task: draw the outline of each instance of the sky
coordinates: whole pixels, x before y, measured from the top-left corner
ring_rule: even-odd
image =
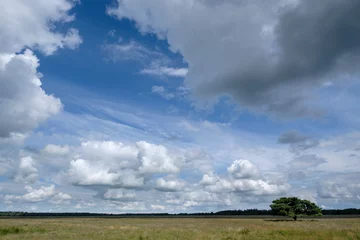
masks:
[[[228,209],[268,208],[272,200],[284,196],[294,196],[312,201],[325,209],[360,208],[360,71],[360,3],[356,0],[277,0],[271,1],[227,0],[1,0],[0,8],[0,211],[139,213],[166,212],[171,213],[216,211]]]

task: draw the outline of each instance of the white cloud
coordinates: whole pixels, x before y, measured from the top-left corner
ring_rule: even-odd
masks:
[[[57,146],[59,145],[47,144],[42,151],[49,154],[56,155],[65,155],[69,153],[70,151],[70,150],[69,146],[65,145],[66,146]]]
[[[144,183],[144,178],[136,176],[136,173],[132,170],[115,171],[111,171],[110,168],[105,165],[100,164],[96,164],[83,159],[78,159],[71,161],[68,175],[69,175],[71,183],[82,186],[112,186],[128,188],[134,188],[141,187]]]
[[[137,150],[136,146],[126,145],[120,142],[108,141],[88,141],[86,142],[82,142],[79,150],[82,157],[89,159],[93,161],[98,161],[98,159],[103,159],[102,163],[108,165],[106,166],[112,169],[121,168],[126,168],[135,169],[139,166],[139,162],[137,159],[138,150]]]
[[[48,187],[41,186],[40,189],[35,189],[29,186],[24,187],[27,191],[27,193],[26,194],[22,196],[22,200],[26,202],[38,202],[43,201],[52,196],[55,194],[55,187],[56,186],[52,185]]]
[[[30,186],[26,186],[25,185],[26,193],[22,195],[5,195],[3,198],[4,202],[8,204],[21,203],[19,204],[30,203],[37,203],[47,201],[50,203],[58,205],[61,204],[70,204],[71,199],[72,201],[72,196],[69,194],[61,192],[57,192],[54,185],[51,185],[47,187],[45,186],[41,186],[41,187],[37,189],[33,188]]]
[[[151,205],[151,208],[154,210],[158,210],[162,211],[166,209],[166,207],[162,205]]]
[[[270,184],[269,182],[262,180],[244,179],[240,179],[242,180],[235,180],[233,183],[235,191],[244,192],[251,192],[255,195],[281,195],[285,193],[290,189],[290,185],[286,183],[280,184],[282,185],[274,184]]]
[[[17,173],[14,178],[15,181],[18,182],[22,183],[26,183],[30,184],[36,182],[36,181],[38,177],[38,170],[35,166],[35,164],[34,160],[30,157],[22,157],[17,172]]]
[[[52,185],[48,187],[42,186],[38,189],[35,189],[30,186],[25,186],[25,188],[27,192],[23,195],[5,195],[3,200],[7,203],[18,202],[25,202],[23,203],[30,202],[41,202],[47,200],[56,194],[54,185]]]
[[[54,195],[50,201],[52,203],[57,205],[62,204],[70,204],[71,199],[72,201],[72,196],[69,194],[61,192],[57,193],[55,196]]]
[[[153,93],[157,94],[165,99],[169,100],[175,97],[175,94],[169,92],[162,86],[153,86],[152,89],[152,93]]]
[[[146,207],[144,202],[119,202],[119,203],[116,207],[116,209],[126,212],[130,212],[128,211],[135,212],[142,212],[146,210],[148,210],[148,208]]]
[[[0,145],[19,145],[19,146],[23,144],[25,139],[28,137],[28,134],[16,133],[10,133],[8,137],[6,138],[1,138],[0,136]]]
[[[228,198],[231,197],[227,194],[220,194],[209,192],[202,190],[195,191],[197,190],[189,192],[188,192],[184,194],[184,198],[185,202],[184,201],[184,206],[190,207],[193,206],[210,205],[228,205],[232,201]]]
[[[83,142],[79,148],[75,149],[77,159],[70,162],[70,166],[68,172],[62,177],[66,180],[75,185],[86,186],[108,186],[120,188],[139,188],[144,187],[145,182],[149,180],[152,175],[158,173],[175,173],[180,170],[175,164],[175,160],[169,155],[167,150],[164,146],[151,144],[143,141],[132,145],[126,145],[120,142],[104,141],[90,141]]]
[[[290,190],[291,186],[287,183],[279,184],[272,184],[266,181],[259,179],[253,180],[255,179],[237,179],[233,180],[223,179],[219,179],[214,185],[210,185],[206,186],[205,190],[212,192],[234,192],[241,193],[249,195],[255,195],[264,196],[271,195],[278,196],[282,195],[286,193]]]
[[[74,6],[74,1],[68,0],[54,0],[50,1],[44,0],[35,0],[31,1],[21,0],[16,1],[10,0],[3,0],[1,6],[2,6],[0,26],[0,52],[5,53],[14,53],[19,52],[25,47],[41,50],[45,55],[50,55],[60,48],[68,48],[75,49],[82,41],[77,29],[71,29],[66,33],[56,32],[56,24],[69,22],[75,19],[74,15],[70,15],[69,12]]]
[[[131,41],[127,43],[117,43],[107,44],[103,45],[103,51],[107,54],[107,59],[114,62],[123,61],[132,61],[140,63],[144,69],[140,70],[140,74],[152,75],[162,77],[185,77],[188,72],[188,68],[181,68],[171,67],[172,63],[171,59],[161,52],[157,50],[152,50],[143,45],[135,41]]]
[[[198,182],[202,185],[212,185],[216,184],[219,180],[219,179],[216,175],[211,172],[212,173],[206,174],[204,174],[200,182]]]
[[[252,195],[264,196],[271,195],[281,195],[287,192],[291,187],[285,180],[285,178],[283,182],[276,182],[270,181],[266,179],[260,179],[261,174],[258,169],[254,164],[247,160],[237,160],[228,168],[228,172],[231,176],[231,178],[222,178],[217,176],[205,174],[200,182],[205,185],[205,189],[211,192],[237,192]]]
[[[136,196],[134,193],[127,193],[123,191],[125,190],[115,189],[110,189],[103,195],[104,199],[110,200],[123,201],[131,201],[135,200]]]
[[[237,160],[226,170],[236,179],[242,179],[255,178],[259,177],[259,171],[258,169],[254,164],[247,160]]]
[[[167,181],[162,178],[160,178],[156,180],[156,187],[155,187],[158,191],[171,192],[180,191],[184,185],[184,183],[178,180],[171,180]]]
[[[37,69],[39,65],[38,60],[34,54],[30,50],[26,50],[24,54],[8,55],[5,56],[0,53],[0,132],[0,138],[7,138],[15,134],[25,134],[46,120],[60,111],[62,107],[60,100],[50,95],[47,95],[41,87],[41,83]]]
[[[124,61],[135,61],[148,66],[162,65],[166,65],[170,63],[170,59],[166,56],[160,52],[152,50],[134,41],[127,43],[123,43],[107,44],[103,45],[103,51],[107,54],[107,58],[113,62]]]
[[[147,143],[148,142],[141,141],[136,144],[139,151],[138,157],[141,163],[140,169],[139,167],[140,172],[149,173],[175,173],[179,171],[179,169],[176,165],[176,160],[169,156],[167,150],[164,146],[160,145],[156,145]]]
[[[176,68],[166,67],[158,66],[160,67],[149,68],[141,70],[141,72],[139,73],[145,74],[159,76],[180,77],[184,77],[187,75],[188,71],[188,69],[186,68]]]
[[[1,5],[0,38],[0,138],[7,138],[6,142],[13,141],[18,141],[20,135],[22,139],[26,137],[28,132],[37,127],[38,125],[57,113],[62,109],[62,105],[59,99],[45,93],[41,86],[41,73],[36,72],[39,65],[39,60],[30,49],[38,50],[47,55],[51,55],[57,50],[63,48],[68,48],[73,49],[77,48],[82,41],[77,29],[70,28],[68,31],[63,33],[58,31],[57,24],[63,24],[74,20],[76,17],[68,12],[73,8],[76,1],[68,0],[56,0],[52,1],[42,0],[27,1],[23,0],[14,1],[10,0],[4,0]]]

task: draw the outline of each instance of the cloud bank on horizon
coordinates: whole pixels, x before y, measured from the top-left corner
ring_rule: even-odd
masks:
[[[360,126],[358,101],[359,86],[357,64],[360,54],[360,4],[354,0],[311,1],[307,0],[250,1],[184,0],[120,0],[104,3],[105,13],[91,3],[69,0],[45,1],[6,0],[1,3],[0,40],[0,210],[39,211],[146,212],[190,212],[245,208],[267,208],[271,201],[280,196],[296,196],[314,201],[326,208],[360,207],[360,133],[354,130]]]

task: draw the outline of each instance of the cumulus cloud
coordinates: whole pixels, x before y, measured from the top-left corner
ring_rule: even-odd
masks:
[[[50,203],[59,205],[60,204],[69,204],[72,199],[72,196],[66,193],[56,191],[54,185],[52,185],[47,187],[45,186],[41,186],[41,187],[37,189],[33,188],[30,186],[25,186],[26,193],[22,195],[5,195],[3,198],[4,202],[8,204],[18,203],[22,204],[25,203],[37,203],[47,201]]]
[[[190,209],[196,209],[202,211],[207,211],[210,209],[214,208],[214,206],[219,207],[227,207],[231,205],[233,201],[237,201],[236,196],[228,193],[222,193],[210,192],[206,190],[197,188],[190,189],[192,190],[187,189],[181,192],[166,192],[164,195],[165,199],[164,200],[168,209],[181,209],[182,211]]]
[[[131,201],[135,200],[136,196],[134,193],[127,193],[123,191],[125,190],[117,189],[109,189],[103,194],[104,199],[110,200],[123,201]]]
[[[23,144],[25,139],[28,137],[28,134],[16,133],[10,133],[8,137],[4,138],[1,138],[0,136],[0,145],[11,145],[15,146],[17,145],[19,146]]]
[[[163,211],[167,208],[165,206],[161,205],[151,205],[151,208],[154,210],[158,210]]]
[[[159,191],[169,192],[173,192],[181,190],[184,185],[184,183],[178,180],[171,180],[167,181],[162,178],[160,178],[156,180],[156,184],[155,189]]]
[[[25,47],[39,50],[45,54],[50,55],[60,48],[69,48],[73,49],[79,47],[77,46],[83,42],[77,30],[72,28],[66,33],[56,32],[56,24],[61,23],[66,23],[74,20],[76,17],[68,12],[73,8],[76,1],[68,0],[56,0],[52,1],[42,0],[27,1],[21,0],[19,1],[7,0],[2,1],[2,6],[0,28],[0,52],[12,54],[13,53],[19,52]]]
[[[285,178],[281,181],[275,181],[268,179],[264,178],[260,178],[261,175],[258,169],[254,164],[247,160],[237,160],[228,168],[228,172],[231,177],[225,178],[219,177],[212,174],[205,174],[199,184],[205,185],[205,190],[212,192],[230,192],[241,193],[249,195],[267,196],[268,195],[280,195],[285,193],[289,190],[291,186],[285,182]]]
[[[202,190],[194,190],[196,191],[186,192],[183,197],[183,206],[186,207],[193,207],[208,206],[212,205],[223,206],[227,206],[231,204],[231,196],[227,194],[219,194]]]
[[[30,186],[25,186],[26,193],[23,195],[5,195],[3,198],[5,203],[6,203],[10,204],[14,202],[27,203],[33,203],[42,202],[48,200],[49,200],[53,203],[63,203],[64,201],[71,200],[72,197],[68,194],[61,192],[57,192],[54,185],[53,185],[46,187],[47,186],[42,186],[38,189],[36,189]]]
[[[71,161],[69,169],[65,177],[74,185],[87,186],[104,186],[119,188],[128,188],[128,189],[144,187],[145,183],[155,174],[160,173],[177,173],[179,170],[175,163],[175,159],[168,154],[168,150],[164,146],[152,144],[142,141],[132,145],[126,145],[120,142],[104,141],[90,141],[81,143],[81,146],[77,149],[78,153],[77,156],[82,157]]]
[[[83,159],[79,159],[71,161],[70,165],[69,174],[70,180],[73,184],[83,186],[109,186],[129,188],[135,188],[140,187],[144,184],[144,180],[142,177],[138,177],[133,170],[125,170],[111,171],[111,169],[106,166],[99,164],[95,164]]]
[[[76,2],[71,0],[57,0],[51,1],[41,0],[27,1],[19,0],[21,1],[3,0],[2,5],[0,28],[0,138],[4,138],[16,141],[21,137],[22,139],[26,137],[27,133],[52,116],[59,112],[63,108],[60,100],[51,95],[47,95],[41,87],[41,74],[37,72],[39,65],[39,60],[30,49],[37,50],[46,55],[50,55],[59,49],[64,48],[76,49],[82,42],[82,40],[77,29],[71,28],[64,32],[58,31],[57,25],[73,21],[76,17],[70,13]]]
[[[138,154],[138,158],[141,163],[140,169],[139,167],[140,172],[149,173],[176,173],[180,170],[175,164],[175,159],[169,156],[167,149],[161,145],[155,145],[143,141],[136,143],[136,145],[139,151]]]
[[[38,170],[35,166],[35,162],[34,161],[31,157],[25,157],[21,158],[19,166],[16,174],[14,178],[15,181],[17,182],[30,184],[36,182],[36,181],[38,177]]]
[[[250,195],[256,195],[263,196],[272,195],[277,196],[285,194],[289,190],[291,186],[287,183],[279,184],[272,184],[268,182],[261,179],[253,180],[255,179],[237,179],[233,180],[221,179],[215,184],[206,187],[207,190],[213,192],[233,192],[245,194]]]
[[[15,54],[5,55],[0,53],[0,128],[0,138],[8,138],[15,134],[25,134],[49,118],[57,113],[62,109],[62,105],[59,99],[45,93],[41,86],[40,75],[36,72],[39,65],[38,59],[30,50],[26,50],[23,54]]]
[[[219,180],[219,179],[215,174],[211,172],[212,173],[204,174],[200,182],[198,182],[202,185],[212,185],[216,184]]]
[[[235,179],[239,179],[256,178],[259,176],[259,171],[257,167],[254,164],[247,160],[236,160],[227,170]]]
[[[126,145],[120,142],[108,141],[88,141],[86,142],[82,142],[79,150],[79,154],[83,157],[89,160],[97,162],[99,159],[103,159],[102,163],[106,164],[110,168],[126,168],[135,169],[139,167],[139,162],[137,158],[138,150],[136,146],[130,145]]]
[[[142,33],[155,33],[161,39],[166,39],[174,52],[180,52],[189,65],[189,70],[185,82],[193,91],[198,98],[209,99],[222,95],[230,95],[243,106],[253,111],[269,113],[290,117],[318,116],[324,113],[318,106],[315,90],[321,88],[325,78],[331,74],[335,75],[357,71],[355,63],[359,55],[360,40],[358,18],[360,10],[356,0],[342,2],[335,0],[314,2],[309,0],[293,1],[199,1],[195,0],[177,1],[158,0],[149,2],[145,0],[118,0],[118,6],[108,7],[108,14],[117,18],[134,20]],[[160,10],[157,6],[163,6]]]
[[[45,153],[52,155],[65,155],[69,153],[70,151],[70,150],[69,146],[60,146],[52,144],[47,144],[42,151]]]
[[[55,194],[55,187],[56,186],[52,185],[48,187],[42,186],[38,189],[35,189],[30,186],[26,186],[25,188],[27,192],[27,193],[22,196],[21,197],[22,200],[26,202],[38,202],[43,201],[52,196]]]
[[[54,195],[50,201],[50,203],[58,205],[63,204],[70,204],[71,199],[72,201],[72,196],[69,194],[61,192],[60,192],[55,195]]]

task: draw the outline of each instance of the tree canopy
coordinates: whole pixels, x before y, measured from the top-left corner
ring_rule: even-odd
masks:
[[[303,200],[296,197],[283,197],[276,200],[274,200],[270,206],[271,210],[274,215],[287,216],[291,217],[295,220],[297,220],[297,217],[302,216],[321,216],[321,208],[316,205],[316,204],[312,202],[307,200]]]

